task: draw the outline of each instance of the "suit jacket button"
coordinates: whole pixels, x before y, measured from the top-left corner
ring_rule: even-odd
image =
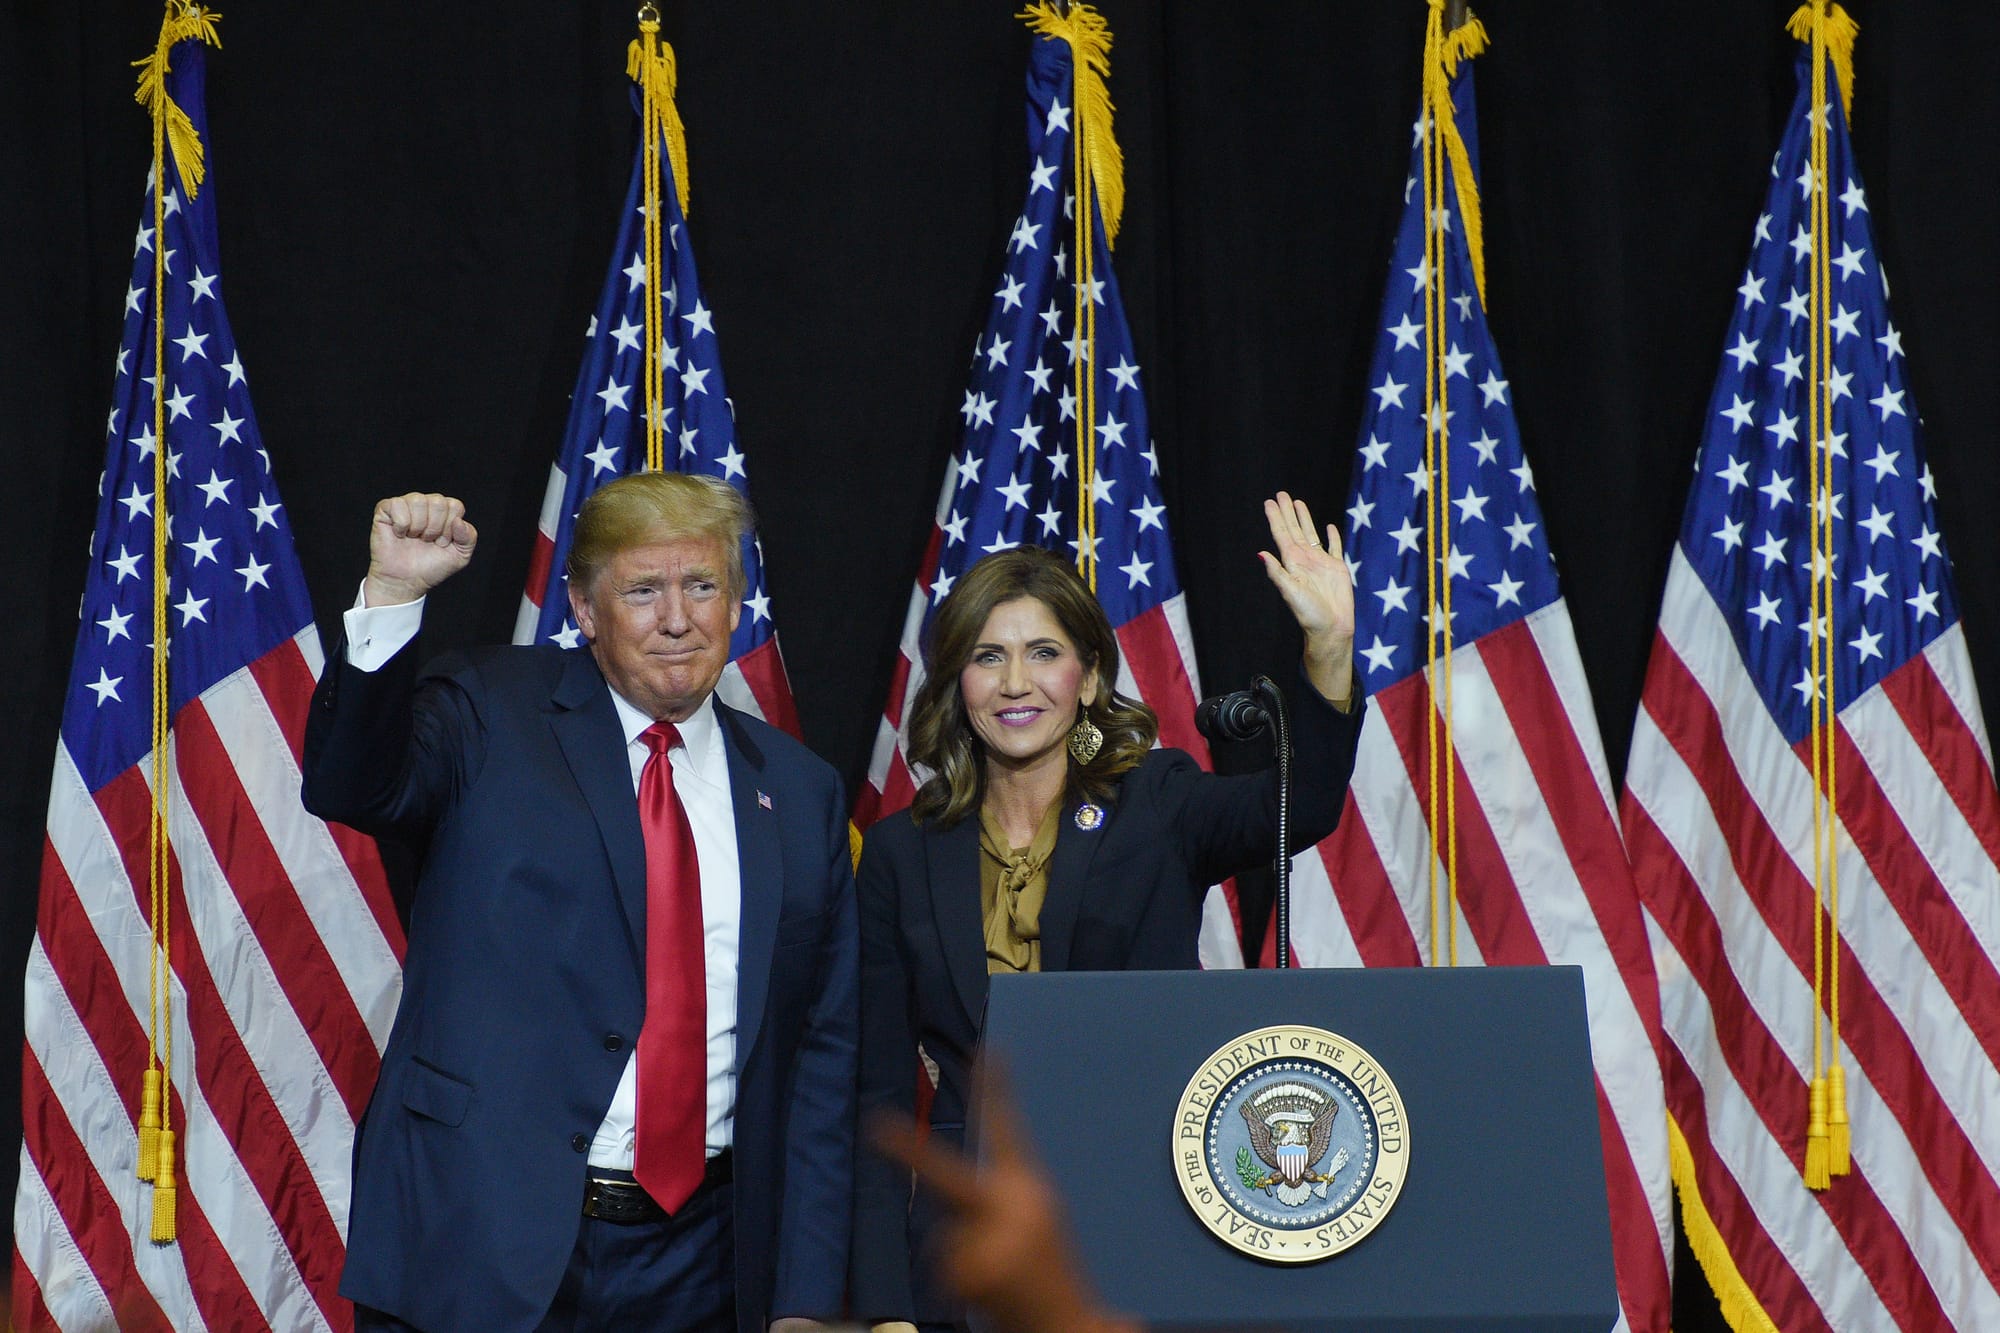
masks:
[[[579,1153],[587,1152],[591,1142],[590,1136],[579,1132],[572,1136],[570,1144],[575,1151]]]
[[[623,1038],[618,1033],[608,1033],[604,1036],[602,1044],[605,1051],[615,1053],[621,1050],[623,1045]]]

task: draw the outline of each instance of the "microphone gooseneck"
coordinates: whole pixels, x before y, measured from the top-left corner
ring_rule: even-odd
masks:
[[[1289,724],[1281,691],[1268,676],[1258,676],[1250,688],[1211,697],[1201,702],[1195,713],[1196,728],[1211,741],[1250,739],[1268,730],[1273,734],[1278,780],[1275,867],[1275,966],[1290,968],[1290,856],[1291,751]]]
[[[1274,858],[1275,892],[1274,928],[1276,933],[1274,965],[1279,968],[1291,968],[1290,889],[1290,861],[1291,749],[1288,718],[1281,692],[1269,677],[1259,676],[1253,682],[1252,690],[1264,703],[1264,710],[1272,727],[1278,779],[1277,842]]]

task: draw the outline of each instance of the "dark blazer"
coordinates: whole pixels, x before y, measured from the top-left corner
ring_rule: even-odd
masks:
[[[492,648],[433,667],[419,683],[410,646],[375,674],[354,670],[338,644],[314,697],[305,745],[304,800],[313,812],[369,831],[416,835],[429,843],[411,909],[402,997],[372,1101],[357,1131],[344,1295],[431,1331],[532,1329],[552,1301],[578,1233],[588,1147],[608,1107],[644,1017],[645,853],[622,732],[607,684],[587,650]],[[717,703],[734,801],[742,887],[734,1169],[738,1330],[762,1333],[771,1314],[831,1314],[840,1310],[847,1251],[853,1145],[857,946],[844,800],[836,774],[793,738]]]
[[[1040,920],[1043,971],[1195,968],[1203,902],[1208,885],[1273,858],[1276,842],[1276,770],[1234,778],[1208,775],[1184,751],[1156,750],[1126,776],[1096,829],[1083,830],[1066,807],[1048,869],[1048,889]],[[905,810],[868,829],[858,872],[862,941],[861,1105],[864,1118],[879,1110],[913,1114],[918,1043],[937,1068],[937,1089],[930,1113],[931,1130],[947,1140],[961,1138],[988,986],[981,908],[978,819],[971,816],[948,828],[918,826]],[[912,1191],[909,1173],[871,1153],[857,1164],[852,1309],[862,1319],[950,1322],[961,1310],[932,1282],[924,1246],[938,1210],[925,1190]],[[1363,711],[1340,714],[1301,678],[1293,693],[1292,851],[1309,846],[1333,830],[1344,802]]]

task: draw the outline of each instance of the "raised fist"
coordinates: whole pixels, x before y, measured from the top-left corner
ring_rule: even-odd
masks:
[[[379,501],[374,510],[370,536],[370,566],[363,594],[369,606],[414,602],[466,566],[477,542],[476,530],[464,517],[464,505],[457,499],[437,494],[412,493]]]

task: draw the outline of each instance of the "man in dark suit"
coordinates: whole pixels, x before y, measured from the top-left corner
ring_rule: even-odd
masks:
[[[358,1129],[344,1292],[362,1329],[661,1329],[681,1333],[783,1333],[839,1311],[848,1243],[853,1138],[857,935],[843,796],[836,775],[795,740],[714,698],[740,608],[747,505],[724,483],[670,473],[625,477],[594,494],[579,517],[569,566],[571,603],[586,647],[490,648],[435,665],[419,679],[412,645],[425,595],[468,563],[477,537],[456,499],[410,494],[376,506],[363,593],[315,696],[305,745],[305,804],[325,818],[422,839],[427,850],[411,908],[403,996],[373,1099]]]

